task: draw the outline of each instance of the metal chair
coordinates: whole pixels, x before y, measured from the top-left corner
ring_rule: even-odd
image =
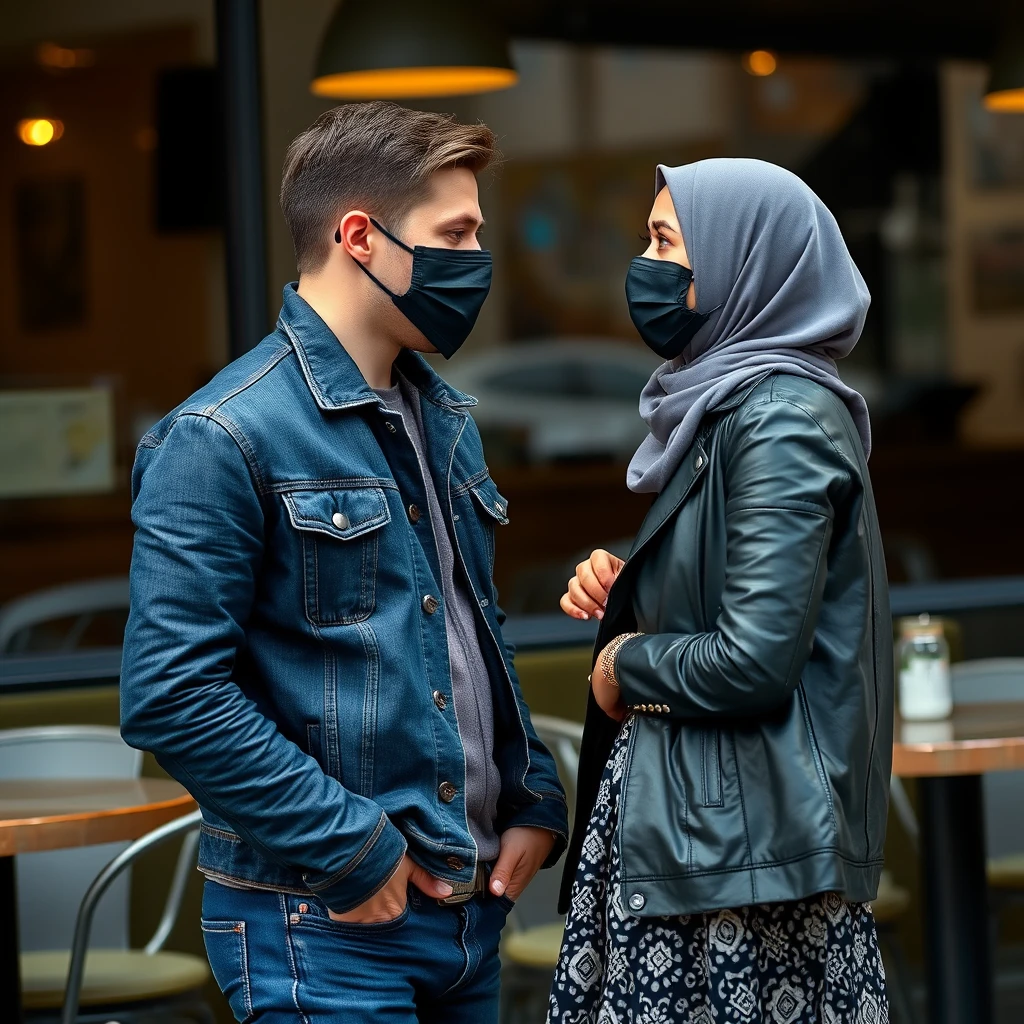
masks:
[[[558,898],[555,891],[545,892],[544,880],[537,878],[509,916],[508,929],[502,943],[503,964],[501,1021],[507,1024],[514,1018],[526,1020],[542,1020],[545,1015],[550,982],[560,953],[564,926],[564,920],[549,920],[527,926],[524,921],[532,909],[540,917],[550,916],[551,908]],[[560,779],[565,789],[569,808],[571,831],[583,727],[580,723],[544,715],[532,715],[532,721],[538,735],[554,756]]]
[[[0,654],[18,653],[27,649],[33,628],[47,622],[74,617],[74,623],[61,640],[58,649],[69,650],[76,647],[98,613],[129,609],[129,579],[125,576],[87,580],[43,589],[13,600],[0,607]]]
[[[144,951],[130,951],[128,939],[129,895],[128,868],[141,853],[178,832],[158,830],[132,844],[122,843],[18,855],[17,865],[23,1004],[30,1019],[53,1019],[63,1002],[70,952],[82,930],[82,914],[88,909],[85,936],[94,935],[98,948],[92,951],[79,982],[82,1003],[96,1008],[103,1022],[115,1019],[110,1008],[130,1003],[145,1007],[145,1020],[159,1018],[162,1005],[173,1006],[180,1019],[184,1006],[194,1021],[213,1021],[194,992],[210,977],[205,959],[161,950],[179,914],[198,839],[198,818],[180,828],[185,835],[160,924]],[[89,778],[137,778],[141,772],[142,754],[126,745],[114,727],[69,725],[0,731],[0,779]],[[139,1018],[135,1011],[118,1013],[116,1019],[123,1024]],[[107,897],[96,907],[100,894]]]

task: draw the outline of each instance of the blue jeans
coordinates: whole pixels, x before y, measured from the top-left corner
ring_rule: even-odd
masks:
[[[265,891],[239,890],[207,880],[203,895],[202,928],[212,971],[238,1022],[273,1024],[494,1024],[498,1021],[500,963],[497,944],[512,902],[505,898],[481,893],[461,905],[442,906],[410,885],[407,909],[397,920],[372,925],[331,922],[325,905],[315,897]]]

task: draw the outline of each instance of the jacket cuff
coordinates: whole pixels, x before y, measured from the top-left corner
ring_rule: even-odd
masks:
[[[520,809],[503,822],[502,831],[515,827],[528,827],[541,828],[555,835],[555,843],[549,855],[541,866],[542,869],[552,867],[560,860],[568,845],[568,816],[566,802],[560,793],[544,791],[540,802]]]
[[[660,676],[653,663],[662,659],[666,643],[675,643],[684,638],[676,636],[672,637],[662,634],[644,634],[625,641],[616,653],[615,672],[621,695],[629,710],[678,716],[683,713],[684,695],[680,686],[669,684]]]
[[[383,813],[378,825],[356,856],[340,870],[328,876],[318,876],[312,873],[304,873],[303,880],[309,889],[323,901],[331,911],[340,914],[349,912],[369,900],[385,886],[398,868],[406,852],[407,846],[405,838]]]

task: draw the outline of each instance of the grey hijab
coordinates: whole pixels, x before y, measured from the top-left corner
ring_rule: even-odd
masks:
[[[867,454],[870,450],[870,424],[865,399],[841,381],[835,361],[851,353],[860,336],[871,297],[830,212],[804,182],[787,170],[759,160],[719,158],[676,167],[657,167],[656,192],[668,185],[693,270],[698,311],[715,310],[681,356],[659,367],[641,394],[640,413],[651,431],[631,461],[627,476],[628,488],[638,492],[660,492],[689,450],[702,418],[747,384],[769,371],[805,376],[836,392],[849,407]]]

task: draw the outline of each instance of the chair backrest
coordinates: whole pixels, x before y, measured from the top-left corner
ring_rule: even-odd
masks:
[[[76,617],[76,622],[60,644],[62,649],[74,648],[91,621],[92,616],[102,612],[121,610],[129,608],[129,582],[127,576],[81,581],[43,589],[13,600],[0,607],[0,653],[16,650],[27,641],[27,632],[34,626],[65,618]]]
[[[20,942],[22,950],[64,949],[70,948],[78,908],[89,885],[104,866],[128,845],[123,842],[88,847],[23,854],[16,857]],[[71,778],[134,778],[140,776],[143,754],[124,743],[115,727],[69,725],[28,728],[0,731],[0,780]],[[128,948],[129,889],[130,880],[127,873],[117,880],[98,910],[93,932],[95,945],[106,948]]]
[[[995,857],[1024,853],[1024,820],[1019,811],[1024,804],[1024,771],[990,772],[983,779],[985,810],[987,853]],[[951,674],[955,704],[976,704],[1018,701],[1024,699],[1024,658],[996,658],[960,662],[953,665]]]
[[[555,760],[559,776],[566,793],[570,817],[573,815],[576,802],[576,790],[579,762],[579,755],[583,732],[583,724],[547,715],[536,714],[530,717],[539,738],[551,752]]]

